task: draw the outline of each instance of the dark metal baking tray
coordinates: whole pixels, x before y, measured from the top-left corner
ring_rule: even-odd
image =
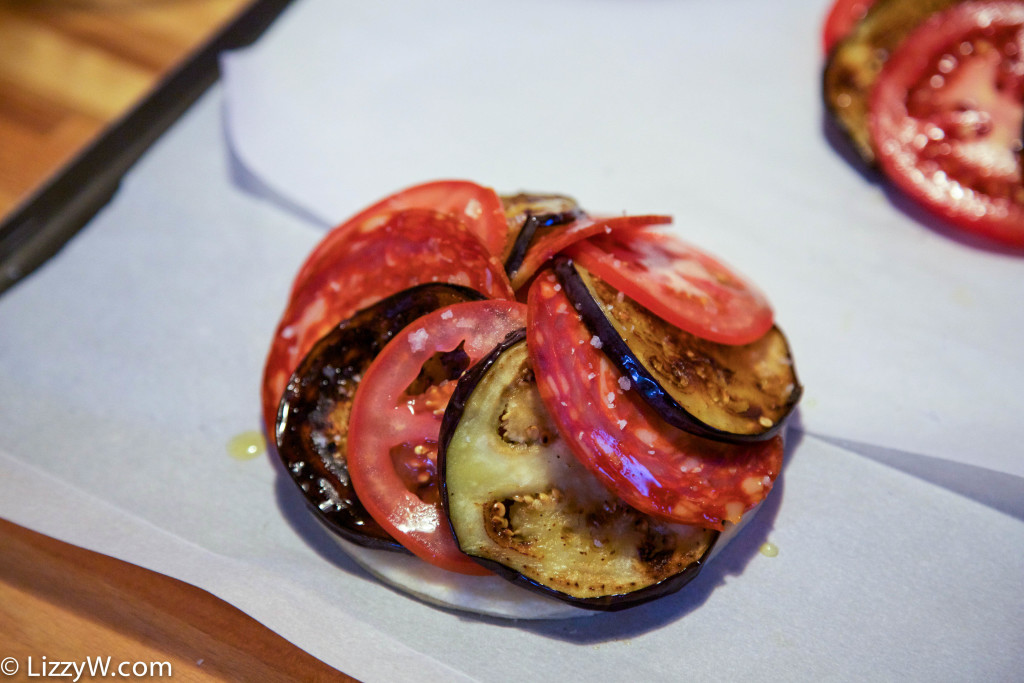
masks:
[[[160,82],[156,88],[82,151],[59,173],[39,188],[0,224],[0,295],[52,256],[110,200],[124,175],[152,143],[219,78],[218,57],[222,51],[248,45],[266,30],[292,0],[256,0]]]

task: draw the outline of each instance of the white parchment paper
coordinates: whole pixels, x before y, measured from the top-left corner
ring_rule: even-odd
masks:
[[[670,212],[678,234],[708,249],[753,278],[767,291],[794,349],[806,391],[800,418],[809,433],[980,466],[1023,477],[1024,463],[1014,418],[1024,410],[1024,369],[1019,342],[1024,330],[1024,256],[984,249],[954,236],[864,176],[828,141],[821,99],[821,25],[827,1],[625,2],[618,0],[528,0],[513,3],[464,1],[359,3],[307,0],[296,5],[257,46],[224,59],[228,135],[238,159],[268,194],[328,227],[371,201],[413,183],[444,177],[465,177],[509,193],[524,189],[568,192],[593,211]]]
[[[1010,680],[1023,666],[1024,601],[1019,558],[1024,550],[1024,513],[1008,514],[975,495],[974,500],[799,432],[792,433],[786,469],[771,499],[747,529],[683,594],[625,613],[538,624],[479,619],[430,607],[378,584],[341,553],[313,518],[280,466],[268,456],[241,462],[227,452],[230,439],[259,425],[259,376],[267,344],[294,271],[321,231],[235,186],[222,126],[220,89],[201,101],[133,172],[112,204],[43,269],[0,298],[0,516],[56,537],[175,576],[220,595],[324,661],[366,681],[425,680],[505,680],[508,672],[526,670],[534,680],[678,680],[681,666],[695,680],[901,678],[916,680]],[[774,559],[758,553],[765,540],[780,548]]]
[[[500,681],[519,674],[538,680],[664,681],[691,680],[1014,680],[1024,668],[1024,594],[1020,558],[1024,552],[1024,514],[1011,475],[939,457],[908,408],[910,425],[847,442],[792,431],[785,470],[772,497],[747,529],[684,593],[634,610],[569,621],[522,623],[476,618],[428,606],[375,582],[340,551],[308,512],[290,480],[271,457],[235,460],[226,447],[232,437],[259,427],[259,381],[264,356],[296,268],[324,231],[283,192],[271,192],[251,166],[236,166],[225,132],[225,107],[235,93],[219,85],[183,118],[127,178],[116,198],[58,256],[0,298],[0,516],[49,535],[178,577],[226,599],[317,657],[364,681]],[[818,289],[789,279],[811,271],[796,241],[783,267],[776,266],[772,244],[793,234],[725,236],[726,216],[747,212],[735,197],[714,212],[711,194],[698,232],[769,290],[793,342],[809,393],[797,423],[827,434],[821,407],[846,400],[882,414],[902,400],[887,394],[893,378],[856,402],[842,376],[871,374],[851,362],[859,352],[827,332],[841,322]],[[594,173],[564,174],[584,185],[556,184],[591,205],[614,195],[604,208],[685,209],[680,195],[635,180],[621,186]],[[1000,345],[986,363],[972,355],[979,343],[961,311],[943,334],[957,352],[925,347],[961,363],[966,395],[975,396],[970,376],[1014,378],[1015,369],[998,366],[1009,349]],[[1003,278],[1017,263],[950,242],[902,219],[890,226],[921,241],[921,249]],[[871,241],[871,226],[857,230],[847,257],[864,259],[860,290],[902,277],[883,251],[890,240]],[[981,277],[971,311],[979,326],[1003,330],[989,318],[1015,316],[994,283]],[[558,175],[539,163],[540,176],[495,174],[495,185],[553,187]],[[397,172],[345,199],[358,209],[372,190],[382,194],[420,177]],[[903,316],[912,337],[935,322],[915,310],[939,305],[926,296]],[[830,254],[837,277],[857,270],[800,227],[814,254]],[[847,308],[851,336],[885,311],[891,296],[867,313]],[[830,370],[817,343],[838,344],[846,371]],[[1008,435],[1013,417],[989,411],[985,426]],[[716,7],[736,18],[754,5],[720,3],[699,11],[711,18]],[[285,18],[295,22],[322,3],[300,2]],[[800,311],[818,303],[823,331]],[[779,547],[777,558],[757,552],[766,540]],[[823,162],[822,173],[841,177],[849,171]],[[940,416],[952,414],[943,399],[930,403]],[[980,426],[958,411],[958,427]],[[956,279],[961,270],[928,263]]]

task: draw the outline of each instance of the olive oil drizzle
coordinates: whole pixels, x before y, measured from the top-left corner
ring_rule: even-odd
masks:
[[[227,450],[230,456],[235,460],[244,461],[254,459],[266,451],[266,444],[264,436],[262,432],[258,430],[249,430],[236,435],[229,440],[227,444]]]

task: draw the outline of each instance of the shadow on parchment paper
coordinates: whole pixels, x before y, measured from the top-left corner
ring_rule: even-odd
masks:
[[[768,539],[778,512],[784,498],[785,471],[804,436],[798,408],[790,417],[786,435],[786,450],[783,465],[783,471],[777,479],[769,496],[762,504],[756,515],[715,559],[705,567],[697,577],[675,594],[658,599],[646,604],[619,612],[605,613],[588,618],[515,623],[506,621],[506,625],[538,634],[579,644],[592,644],[634,637],[663,627],[686,617],[700,608],[718,587],[743,574],[750,561],[760,554],[760,549]],[[487,620],[500,624],[502,620]]]
[[[804,435],[798,410],[791,415],[787,432],[783,471],[777,479],[771,493],[753,518],[730,543],[698,576],[676,593],[624,611],[601,613],[577,618],[538,620],[519,620],[485,616],[424,602],[433,609],[448,612],[462,619],[479,621],[502,627],[519,629],[543,636],[580,644],[592,644],[633,637],[659,628],[683,618],[700,607],[718,586],[723,585],[732,577],[741,575],[750,561],[759,554],[761,546],[767,541],[784,496],[784,472]],[[273,461],[277,473],[275,491],[278,506],[288,524],[316,553],[342,570],[378,581],[348,556],[323,525],[317,521],[277,455],[272,443],[268,442],[268,456]],[[421,601],[398,588],[383,584],[413,600]]]
[[[1003,513],[1024,521],[1024,477],[926,455],[922,455],[848,440],[815,435],[816,437],[857,454],[959,494]]]
[[[776,481],[771,494],[748,524],[714,560],[694,579],[677,593],[619,612],[597,613],[593,615],[569,619],[519,620],[485,616],[424,602],[394,586],[384,585],[408,598],[464,619],[484,622],[497,626],[520,629],[544,636],[581,644],[597,643],[633,637],[679,620],[700,607],[717,587],[724,584],[731,577],[741,575],[752,558],[756,557],[769,535],[784,495],[784,472],[803,436],[798,409],[791,417],[787,433],[783,472]],[[317,520],[278,457],[272,443],[268,442],[268,457],[273,461],[276,473],[275,494],[278,506],[288,526],[320,556],[340,569],[373,581],[378,581],[345,553],[326,527]]]
[[[252,171],[239,156],[233,144],[226,121],[221,121],[227,143],[227,153],[228,171],[233,185],[245,193],[273,204],[286,212],[294,215],[302,220],[325,229],[333,228],[334,225],[285,195]],[[227,114],[222,113],[222,120]]]
[[[272,440],[266,439],[267,449],[265,456],[271,460],[276,474],[274,487],[277,506],[288,526],[318,555],[339,568],[351,574],[362,576],[369,580],[376,580],[346,553],[325,525],[317,520],[308,502],[296,485],[295,481],[283,465]]]

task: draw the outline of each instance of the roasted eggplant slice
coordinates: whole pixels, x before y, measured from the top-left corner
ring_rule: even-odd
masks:
[[[827,108],[842,130],[848,135],[860,157],[869,165],[875,165],[875,153],[871,146],[867,123],[869,94],[889,54],[911,31],[933,13],[963,0],[878,0],[849,35],[837,44],[830,54],[823,76],[823,93]]]
[[[584,213],[575,200],[567,196],[555,194],[538,194],[520,193],[515,195],[503,196],[502,200],[509,226],[509,235],[503,259],[503,263],[507,274],[512,278],[520,268],[531,244],[555,227],[570,223],[582,217]]]
[[[509,338],[461,379],[444,417],[441,435],[442,500],[461,549],[486,567],[517,584],[582,608],[618,611],[676,591],[696,576],[718,537],[718,531],[660,521],[632,509],[605,488],[574,456],[551,422],[538,394],[523,331]]]
[[[387,342],[401,329],[424,314],[450,304],[483,298],[476,290],[449,284],[426,284],[403,291],[359,312],[339,325],[317,343],[292,375],[280,404],[276,432],[277,452],[284,465],[319,518],[336,533],[358,545],[405,551],[365,510],[352,487],[347,466],[348,419],[354,395],[363,373]]]
[[[769,439],[777,433],[799,399],[801,391],[787,341],[777,326],[756,341],[745,345],[727,345],[705,340],[674,327],[578,265],[563,259],[556,264],[556,271],[567,295],[602,345],[602,350],[617,365],[647,402],[670,424],[702,437],[736,443]]]

